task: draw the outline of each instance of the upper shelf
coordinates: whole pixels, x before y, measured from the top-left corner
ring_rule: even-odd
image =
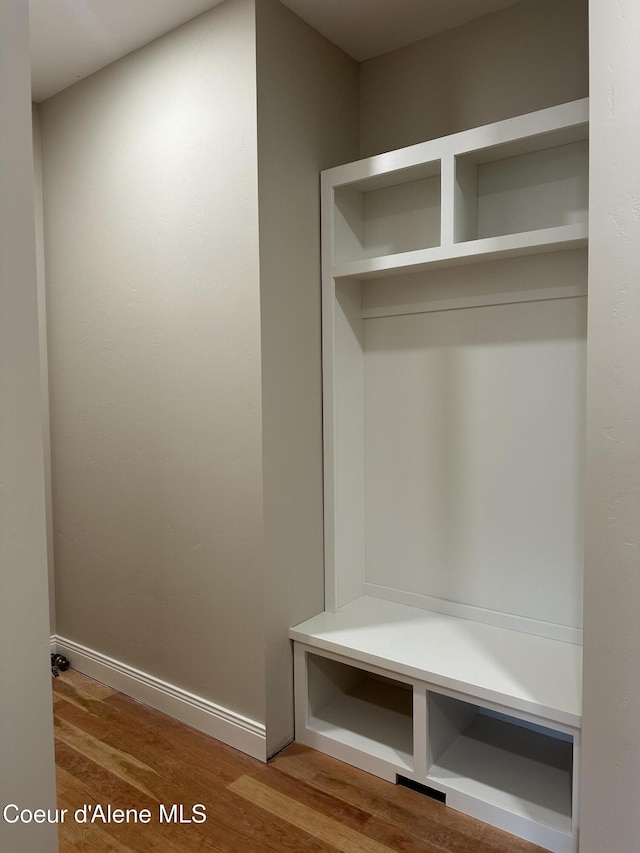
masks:
[[[586,246],[588,223],[588,103],[585,99],[380,155],[323,172],[324,229],[332,236],[324,257],[325,273],[337,278],[354,277],[362,279],[525,254],[557,251]]]

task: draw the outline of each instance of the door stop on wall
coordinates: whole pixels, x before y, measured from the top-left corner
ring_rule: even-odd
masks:
[[[58,677],[60,672],[61,671],[65,671],[69,668],[70,664],[68,659],[64,656],[60,654],[55,653],[51,653],[51,667],[52,673],[54,677]]]

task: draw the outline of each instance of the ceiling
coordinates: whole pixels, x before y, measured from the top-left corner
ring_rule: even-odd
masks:
[[[223,0],[29,0],[31,20],[32,87],[34,100],[39,102],[212,7]],[[284,4],[359,62],[461,24],[487,13],[513,4],[518,0],[281,0]]]

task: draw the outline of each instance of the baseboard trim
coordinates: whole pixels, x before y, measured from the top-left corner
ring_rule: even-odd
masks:
[[[122,662],[59,635],[53,635],[51,639],[51,651],[65,655],[69,660],[72,668],[96,680],[221,741],[261,761],[266,761],[266,729],[264,725]]]

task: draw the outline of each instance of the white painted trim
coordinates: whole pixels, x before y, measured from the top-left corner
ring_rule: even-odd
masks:
[[[261,761],[266,761],[266,729],[265,725],[165,681],[59,635],[54,635],[51,639],[52,650],[65,655],[70,661],[72,668],[99,681],[116,690],[227,744]]]
[[[439,300],[425,301],[417,303],[383,306],[363,309],[362,314],[363,319],[369,319],[413,314],[426,313],[519,303],[545,301],[557,299],[582,298],[587,298],[586,287],[582,285],[567,285],[560,287],[542,287],[536,290],[529,290],[490,294],[469,295]]]
[[[364,588],[365,595],[418,608],[511,630],[582,646],[583,642],[583,632],[581,628],[557,624],[536,619],[489,609],[396,589],[365,583]]]

